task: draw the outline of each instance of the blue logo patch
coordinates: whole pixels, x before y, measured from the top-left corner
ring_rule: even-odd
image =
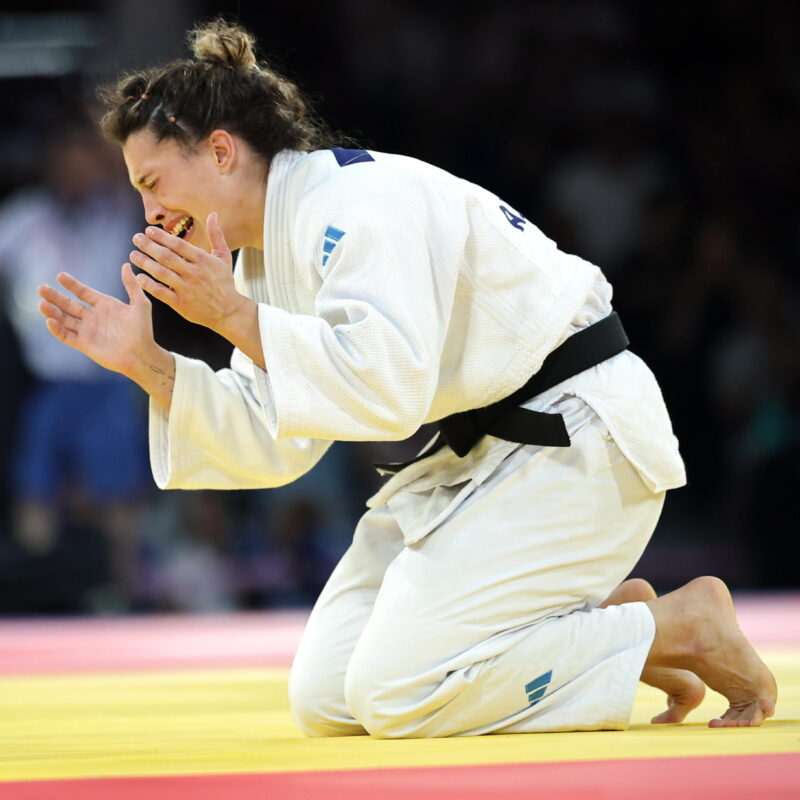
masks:
[[[337,244],[345,234],[345,232],[332,226],[328,226],[325,235],[323,246],[322,266],[325,266],[331,253]]]
[[[373,156],[367,151],[363,149],[349,149],[336,147],[331,149],[340,167],[344,167],[353,164],[367,162],[371,162],[375,160]]]
[[[529,707],[536,705],[543,697],[547,690],[552,677],[552,669],[546,673],[534,679],[525,686],[525,690],[528,695],[528,699],[530,703]]]

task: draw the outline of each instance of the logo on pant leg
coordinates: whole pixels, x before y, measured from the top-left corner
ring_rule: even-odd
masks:
[[[552,669],[526,684],[525,689],[531,707],[535,705],[542,699],[546,692],[551,681],[552,675]]]

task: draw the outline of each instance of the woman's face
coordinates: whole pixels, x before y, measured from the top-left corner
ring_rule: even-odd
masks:
[[[208,251],[210,247],[205,228],[206,217],[213,211],[218,212],[223,231],[228,235],[224,202],[227,187],[213,148],[203,143],[193,152],[187,152],[176,140],[166,139],[160,141],[146,128],[130,135],[122,148],[131,183],[142,196],[146,220],[150,225],[160,225],[167,231]],[[228,238],[232,249],[236,245]]]

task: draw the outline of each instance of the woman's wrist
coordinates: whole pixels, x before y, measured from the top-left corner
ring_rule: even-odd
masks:
[[[227,340],[251,359],[258,366],[262,369],[266,368],[258,321],[258,306],[256,302],[243,295],[238,295],[239,299],[232,309],[213,330]]]
[[[152,347],[143,351],[129,370],[125,372],[126,376],[136,383],[159,405],[166,411],[170,410],[175,380],[176,368],[174,355],[154,342]]]

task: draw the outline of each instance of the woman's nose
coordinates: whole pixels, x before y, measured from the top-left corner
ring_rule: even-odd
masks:
[[[145,201],[144,204],[145,217],[148,224],[154,225],[158,225],[167,217],[165,209],[156,204],[152,204]]]

